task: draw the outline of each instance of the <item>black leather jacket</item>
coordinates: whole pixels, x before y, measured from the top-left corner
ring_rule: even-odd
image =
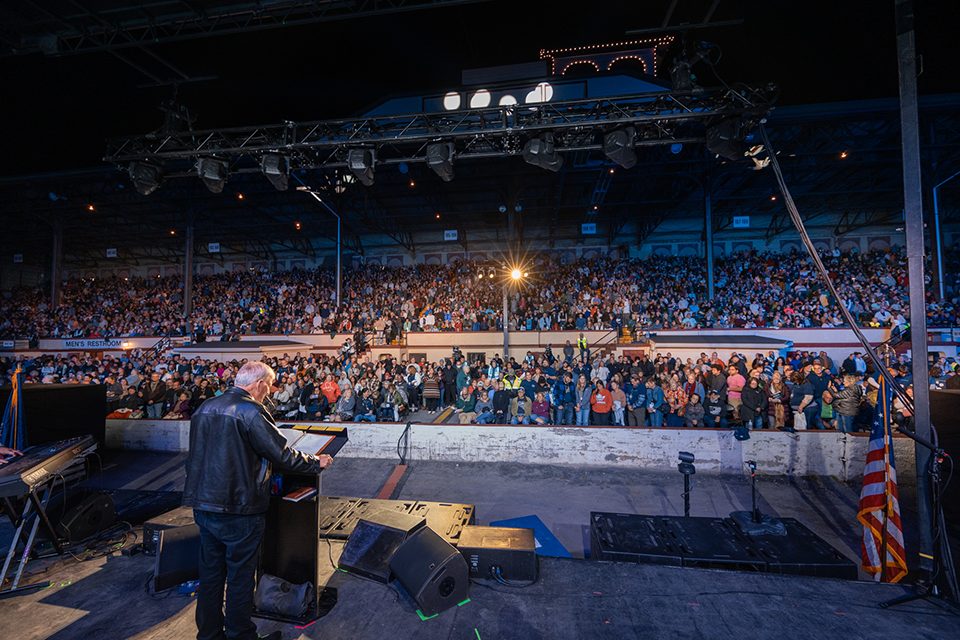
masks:
[[[243,389],[232,387],[222,395],[205,401],[192,415],[190,433],[190,447],[186,465],[186,477],[183,504],[199,510],[235,514],[258,514],[266,512],[269,504],[271,471],[274,465],[285,471],[308,474],[320,473],[319,459],[289,448],[269,413]]]

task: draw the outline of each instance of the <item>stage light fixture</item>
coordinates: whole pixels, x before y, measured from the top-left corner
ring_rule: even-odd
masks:
[[[522,155],[524,160],[528,163],[553,172],[558,172],[563,165],[563,157],[558,154],[555,147],[553,133],[547,132],[538,137],[528,140],[523,147]]]
[[[426,149],[426,157],[427,165],[445,182],[450,182],[454,177],[453,163],[454,151],[454,144],[451,142],[429,144]]]
[[[511,272],[511,278],[515,281],[519,280],[523,277],[523,273],[518,268],[514,268]]]
[[[375,155],[373,150],[368,148],[355,148],[348,151],[347,161],[349,169],[364,186],[371,186],[374,182],[374,177]]]
[[[159,187],[162,182],[162,170],[160,166],[149,162],[140,162],[136,161],[130,163],[127,170],[130,178],[136,190],[142,195],[146,196],[151,194]]]
[[[841,152],[839,156],[842,159],[846,159],[848,156],[849,155],[847,151],[845,150]]]
[[[96,211],[96,208],[94,204],[91,203],[86,206],[87,210],[92,213]]]
[[[206,187],[213,193],[222,193],[228,177],[228,166],[226,161],[214,158],[200,158],[197,163],[197,173]]]
[[[265,153],[261,159],[261,170],[263,174],[278,191],[284,191],[288,189],[289,179],[289,161],[286,155],[275,153]]]
[[[634,127],[626,127],[608,133],[604,136],[603,143],[603,152],[606,157],[620,166],[626,169],[634,167],[637,163],[637,156],[634,148],[636,133]]]
[[[724,119],[708,128],[706,132],[706,146],[709,151],[726,159],[734,161],[744,158],[745,149],[743,123],[739,117],[733,117]]]
[[[502,214],[506,213],[507,212],[507,208],[506,205],[501,204],[498,208],[498,211]]]

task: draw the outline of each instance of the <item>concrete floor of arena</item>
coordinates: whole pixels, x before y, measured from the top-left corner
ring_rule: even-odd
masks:
[[[475,503],[478,523],[532,514],[538,515],[576,559],[542,558],[540,582],[526,589],[471,588],[471,602],[421,623],[410,600],[396,589],[328,570],[331,585],[339,589],[339,603],[329,615],[305,629],[259,620],[260,633],[281,629],[285,638],[459,638],[708,638],[725,637],[831,639],[889,637],[956,638],[959,617],[927,601],[882,611],[875,604],[905,592],[905,587],[839,580],[587,561],[589,511],[678,515],[682,513],[681,474],[601,468],[417,461],[412,464],[397,493],[398,498]],[[143,556],[125,557],[118,553],[85,562],[48,560],[31,562],[27,572],[43,572],[54,584],[45,590],[0,601],[0,637],[25,639],[120,638],[159,639],[195,637],[193,599],[173,593],[157,600],[143,588],[152,572],[153,559]],[[857,559],[860,529],[854,518],[859,487],[827,478],[762,477],[759,490],[763,513],[795,517],[851,559]],[[93,481],[102,488],[176,491],[182,489],[184,454],[106,452],[103,473]],[[339,458],[323,480],[325,495],[373,497],[395,467],[392,460]],[[746,476],[696,474],[691,515],[720,516],[750,507],[750,485]],[[900,502],[911,505],[912,487],[904,481]],[[11,535],[8,524],[0,530],[0,543]],[[335,559],[341,547],[335,543],[330,552]]]

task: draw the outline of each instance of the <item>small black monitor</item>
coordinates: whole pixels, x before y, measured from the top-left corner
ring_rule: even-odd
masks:
[[[158,592],[171,588],[199,577],[200,539],[198,526],[196,524],[161,530],[159,536],[157,547],[154,577],[154,591]]]

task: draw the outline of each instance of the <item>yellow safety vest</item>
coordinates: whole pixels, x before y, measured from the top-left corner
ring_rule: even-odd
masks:
[[[504,375],[503,382],[505,389],[510,390],[516,390],[520,388],[522,380],[519,376],[514,376],[512,381],[508,380]]]

